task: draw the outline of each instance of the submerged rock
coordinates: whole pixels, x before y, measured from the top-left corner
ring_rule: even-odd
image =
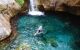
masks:
[[[15,49],[17,50],[31,50],[31,49],[30,45],[26,43],[23,43],[19,45],[20,46]]]

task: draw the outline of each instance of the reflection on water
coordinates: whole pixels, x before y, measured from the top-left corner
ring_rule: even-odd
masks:
[[[64,22],[58,19],[57,16],[53,15],[55,16],[38,16],[40,17],[36,16],[37,17],[29,16],[23,16],[20,18],[19,19],[17,22],[17,27],[18,35],[16,39],[9,45],[11,46],[8,46],[7,50],[73,50],[72,47],[72,45],[71,45],[73,41],[73,31],[72,33],[69,25],[70,24],[67,24]],[[34,32],[35,34],[37,27],[38,29],[38,25],[39,26],[42,25],[44,30],[44,34],[41,35],[43,36],[34,36]]]

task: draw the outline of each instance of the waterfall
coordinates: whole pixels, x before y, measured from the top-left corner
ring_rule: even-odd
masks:
[[[31,11],[35,11],[35,0],[30,0],[30,7]]]
[[[40,15],[38,16],[43,15],[44,15],[44,13],[38,10],[37,6],[36,5],[36,0],[30,0],[30,6],[28,14],[31,15]]]

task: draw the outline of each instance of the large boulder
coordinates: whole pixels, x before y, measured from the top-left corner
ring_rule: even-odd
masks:
[[[6,17],[5,19],[1,13],[0,16],[0,40],[1,40],[9,36],[11,32],[11,27],[9,21],[6,20]]]
[[[6,38],[10,35],[12,30],[11,31],[10,18],[12,17],[18,13],[21,7],[14,1],[16,0],[0,0],[0,40],[2,40]]]

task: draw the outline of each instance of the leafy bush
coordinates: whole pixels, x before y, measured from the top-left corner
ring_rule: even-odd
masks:
[[[17,3],[22,6],[24,2],[24,0],[16,0]]]

